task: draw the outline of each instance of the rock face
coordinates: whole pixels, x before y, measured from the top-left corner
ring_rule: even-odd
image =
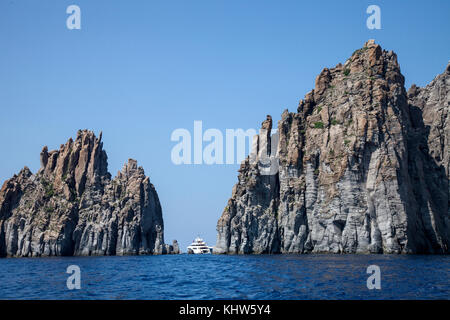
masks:
[[[107,155],[103,149],[102,134],[97,138],[92,131],[78,131],[75,141],[71,139],[58,150],[50,151],[45,146],[40,154],[41,168],[34,176],[26,166],[18,175],[6,181],[0,191],[0,256],[18,257],[41,256],[156,254],[179,253],[179,249],[164,244],[162,211],[156,190],[145,175],[142,167],[138,167],[135,160],[130,159],[113,180],[107,170]]]
[[[297,113],[284,111],[278,125],[277,147],[271,141],[276,137],[266,133],[272,126],[271,116],[263,122],[261,133],[254,138],[252,154],[241,164],[237,183],[217,225],[218,235],[214,253],[248,254],[253,253],[449,253],[450,239],[449,183],[450,99],[450,66],[425,88],[412,87],[407,94],[395,53],[384,50],[370,39],[362,49],[357,50],[344,64],[331,69],[325,68],[316,79],[315,88],[300,101]],[[278,160],[278,171],[267,171],[267,160]]]

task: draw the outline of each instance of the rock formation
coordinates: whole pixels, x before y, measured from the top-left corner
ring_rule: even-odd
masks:
[[[130,159],[113,180],[107,170],[107,155],[103,149],[102,134],[97,138],[92,131],[79,131],[75,140],[70,139],[57,150],[49,151],[45,146],[40,155],[41,167],[35,175],[26,167],[4,183],[0,191],[0,256],[20,257],[41,256],[104,255],[153,254],[179,253],[178,245],[175,240],[176,248],[164,244],[162,211],[156,190],[135,160]]]
[[[384,50],[370,39],[362,49],[357,50],[346,62],[331,69],[325,68],[316,79],[315,88],[300,101],[297,112],[284,111],[278,125],[278,144],[275,149],[270,134],[272,122],[270,115],[263,123],[261,133],[254,138],[252,154],[241,164],[237,183],[217,225],[218,235],[214,253],[246,254],[251,253],[448,253],[450,244],[449,178],[450,104],[450,65],[425,88],[412,87],[407,94],[395,52]],[[267,171],[269,161],[278,160],[277,171]]]

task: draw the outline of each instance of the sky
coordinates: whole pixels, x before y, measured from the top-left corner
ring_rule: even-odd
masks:
[[[75,138],[78,129],[90,129],[96,133],[103,132],[104,148],[108,154],[109,170],[114,177],[129,158],[137,159],[156,188],[163,208],[166,244],[178,239],[183,251],[198,234],[212,247],[216,240],[216,224],[231,195],[232,187],[237,181],[239,164],[177,165],[171,161],[171,151],[177,143],[170,140],[173,130],[184,128],[193,134],[194,120],[202,121],[203,131],[214,127],[225,134],[226,129],[258,129],[269,113],[277,124],[283,110],[296,111],[299,100],[314,87],[315,78],[324,67],[332,67],[348,58],[369,39],[373,39],[385,49],[396,51],[407,89],[414,83],[423,87],[445,69],[450,57],[450,1],[362,1],[184,0],[134,1],[66,0],[28,1],[0,0],[0,178],[1,184],[26,165],[35,173],[39,168],[39,153],[44,145],[56,150],[71,137]],[[66,25],[68,6],[74,4],[81,8],[81,30],[69,30]],[[368,5],[381,7],[381,29],[369,30],[366,25]]]

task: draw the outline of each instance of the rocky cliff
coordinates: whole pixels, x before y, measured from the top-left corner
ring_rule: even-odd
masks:
[[[135,160],[130,159],[113,180],[107,170],[107,155],[103,149],[102,134],[97,138],[92,131],[79,131],[75,140],[70,139],[57,150],[49,151],[45,146],[40,155],[41,167],[35,175],[26,167],[17,175],[6,181],[0,191],[0,256],[20,257],[41,256],[100,255],[158,254],[180,252],[175,240],[173,246],[164,245],[162,211],[156,190]]]
[[[450,240],[449,182],[450,100],[450,65],[425,88],[412,87],[407,94],[396,54],[391,51],[385,51],[371,39],[344,63],[330,69],[325,68],[316,79],[315,88],[300,101],[297,112],[284,111],[278,124],[277,135],[271,135],[272,121],[270,116],[263,122],[261,132],[254,140],[251,155],[241,164],[237,183],[217,225],[218,235],[214,253],[298,253],[315,252],[338,253],[449,253]],[[267,168],[276,160],[278,167]]]

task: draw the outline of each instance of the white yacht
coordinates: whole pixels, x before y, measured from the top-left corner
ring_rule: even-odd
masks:
[[[187,247],[187,253],[190,254],[209,254],[212,252],[212,248],[207,246],[207,245],[204,241],[204,240],[199,237],[197,237],[190,246]]]

